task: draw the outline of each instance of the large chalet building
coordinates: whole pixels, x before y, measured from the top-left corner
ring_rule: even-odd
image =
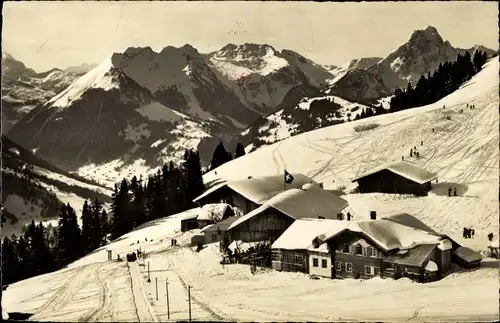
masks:
[[[323,223],[316,227],[317,237],[298,247],[293,239],[294,234],[285,232],[273,245],[273,268],[286,271],[299,271],[311,274],[317,274],[321,260],[321,266],[330,264],[330,278],[371,278],[376,276],[397,278],[402,277],[407,277],[417,281],[432,281],[444,277],[450,270],[453,262],[467,268],[478,266],[482,258],[480,254],[468,248],[461,246],[447,236],[436,232],[409,214],[400,214],[377,220],[372,220],[353,222],[330,220],[323,220],[332,224]],[[320,276],[325,276],[326,268],[321,267]],[[330,261],[324,262],[325,254]],[[298,230],[292,226],[289,230]],[[306,235],[311,236],[310,230]]]

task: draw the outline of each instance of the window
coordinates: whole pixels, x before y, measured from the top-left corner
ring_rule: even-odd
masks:
[[[281,260],[281,252],[279,251],[274,251],[273,249],[272,254],[272,260],[279,261]]]
[[[356,254],[359,255],[363,255],[363,248],[359,243],[356,247]]]
[[[380,267],[374,267],[374,275],[380,275]]]
[[[368,246],[367,251],[368,256],[375,257],[377,257],[377,250],[373,247],[369,247]]]
[[[352,263],[345,263],[345,271],[348,272],[352,272]]]
[[[344,244],[343,248],[343,252],[346,253],[350,253],[350,246],[348,244]]]
[[[212,242],[216,242],[217,240],[217,233],[212,233]]]
[[[318,259],[317,258],[313,258],[313,267],[318,267]]]
[[[299,265],[303,265],[303,260],[302,256],[298,255],[295,255],[294,258],[294,262],[292,263]]]
[[[373,275],[374,273],[373,266],[365,266],[365,274],[368,275]]]
[[[327,268],[327,260],[326,259],[322,259],[322,268]]]
[[[337,271],[341,271],[342,269],[342,263],[338,261],[336,261],[335,264],[335,268]]]

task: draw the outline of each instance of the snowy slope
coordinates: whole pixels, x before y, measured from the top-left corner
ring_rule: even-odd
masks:
[[[430,196],[422,198],[376,194],[350,194],[345,196],[357,217],[367,218],[370,210],[377,210],[383,216],[393,212],[407,212],[415,215],[432,227],[443,230],[447,233],[460,236],[463,226],[474,226],[479,238],[473,242],[482,247],[488,241],[484,238],[490,232],[498,232],[498,161],[499,155],[498,102],[498,56],[485,65],[484,69],[454,93],[433,104],[428,106],[351,122],[320,129],[299,135],[261,149],[223,165],[216,170],[217,174],[210,172],[205,175],[205,181],[212,181],[219,177],[226,179],[260,175],[282,173],[284,168],[292,172],[301,172],[324,184],[325,188],[350,192],[358,185],[350,182],[356,175],[387,162],[401,160],[401,155],[408,161],[438,174],[439,184],[434,183]],[[456,187],[461,197],[450,199],[445,194],[449,185]],[[409,157],[409,151],[415,145],[420,153],[420,158]],[[475,110],[466,109],[466,104],[475,104]],[[465,109],[463,114],[458,113],[458,109]]]
[[[37,106],[44,103],[73,82],[77,78],[76,74],[55,69],[42,73],[37,73],[31,69],[26,67],[22,62],[18,61],[10,55],[6,53],[2,53],[2,133],[7,133],[14,124],[21,118]]]
[[[326,95],[322,97],[307,98],[303,98],[299,104],[291,109],[283,109],[266,117],[260,122],[245,130],[242,134],[243,142],[250,142],[252,146],[250,150],[254,150],[265,145],[271,144],[304,132],[352,120],[363,111],[374,108],[359,104],[350,102],[339,97]],[[315,101],[325,102],[324,107],[317,109],[311,109],[311,103]]]
[[[2,204],[7,214],[8,220],[2,229],[2,236],[19,233],[24,225],[34,220],[56,225],[59,214],[59,208],[62,203],[71,205],[80,216],[84,200],[97,198],[103,202],[109,203],[112,192],[111,189],[64,171],[40,159],[3,136],[2,141]]]

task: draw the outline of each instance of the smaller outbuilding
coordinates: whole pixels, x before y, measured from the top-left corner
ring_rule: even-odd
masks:
[[[232,223],[233,224],[240,217],[234,216],[225,219],[220,222],[206,226],[201,231],[204,237],[204,244],[208,244],[217,242],[222,241],[222,244],[226,246],[229,245],[228,238],[224,235]]]
[[[425,196],[432,189],[431,182],[437,179],[437,174],[426,170],[404,161],[400,161],[378,167],[363,173],[355,177],[352,181],[358,183],[360,193],[371,193],[375,192],[397,194],[411,194],[419,196]]]
[[[197,212],[185,217],[181,222],[181,231],[183,232],[196,229],[201,229],[209,225],[226,219],[235,215],[235,211],[231,205],[223,203],[217,203],[215,204],[207,204],[200,208],[199,208]]]

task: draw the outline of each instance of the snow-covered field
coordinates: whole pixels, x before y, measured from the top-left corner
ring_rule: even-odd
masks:
[[[4,295],[3,305],[8,312],[27,312],[36,314],[31,319],[58,321],[163,321],[188,319],[188,287],[191,293],[192,320],[217,321],[346,321],[351,320],[410,321],[470,321],[497,320],[499,313],[498,299],[499,281],[498,261],[486,258],[478,270],[458,270],[438,282],[419,284],[404,279],[338,280],[323,279],[313,280],[303,274],[260,270],[255,276],[246,265],[219,265],[220,255],[216,244],[209,245],[198,253],[188,246],[191,237],[199,231],[180,233],[180,220],[200,210],[194,209],[168,218],[149,223],[59,271],[10,285]],[[358,173],[387,161],[400,160],[403,155],[406,160],[438,173],[439,179],[429,196],[421,198],[381,194],[349,194],[342,196],[349,201],[355,219],[367,218],[370,210],[377,210],[381,217],[398,212],[411,213],[436,230],[452,235],[465,245],[477,249],[483,249],[488,243],[486,236],[488,232],[498,233],[498,139],[498,58],[494,58],[482,72],[453,94],[430,106],[362,120],[313,131],[258,150],[218,168],[217,175],[227,179],[283,172],[284,166],[290,172],[303,172],[324,183],[326,189],[338,189],[349,193],[355,185],[349,182]],[[147,259],[128,265],[124,262],[107,261],[107,248],[124,260],[126,253],[140,248],[148,254]],[[474,227],[476,233],[475,238],[461,241],[462,226]],[[354,127],[375,122],[379,126],[367,131],[355,132]],[[457,186],[458,197],[446,197],[448,185]],[[409,149],[416,146],[421,159],[409,158]],[[216,178],[215,172],[204,175],[206,182]],[[167,281],[170,318],[167,313],[166,290]],[[475,104],[476,110],[466,109],[466,103]],[[171,238],[177,239],[179,246],[171,246]],[[148,265],[151,283],[146,282]]]

